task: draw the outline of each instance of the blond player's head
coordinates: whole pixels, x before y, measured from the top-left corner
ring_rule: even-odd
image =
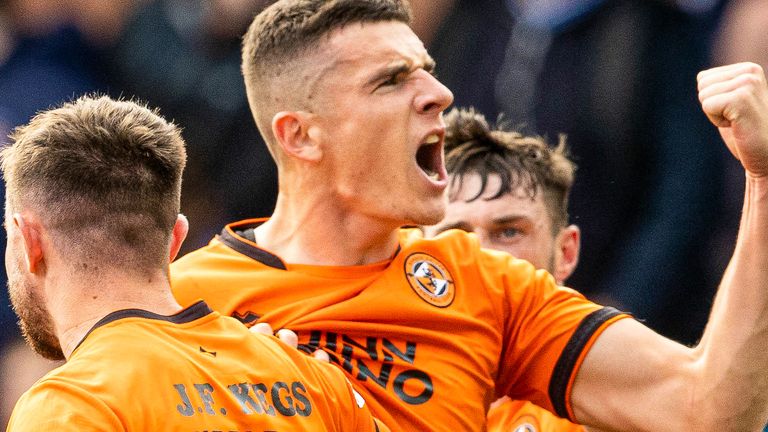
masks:
[[[181,178],[186,159],[185,146],[177,127],[144,106],[128,101],[116,101],[106,97],[83,97],[75,101],[38,114],[27,124],[16,129],[11,135],[11,143],[0,152],[6,189],[5,227],[8,233],[6,260],[11,298],[26,337],[41,354],[51,358],[61,358],[60,349],[52,331],[39,287],[53,266],[63,267],[62,274],[72,275],[85,274],[97,278],[115,270],[145,277],[167,271],[171,237],[179,214]]]

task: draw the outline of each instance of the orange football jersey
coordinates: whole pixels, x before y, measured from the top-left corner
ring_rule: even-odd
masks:
[[[557,286],[550,275],[504,253],[481,249],[475,236],[458,231],[449,231],[433,239],[424,239],[418,229],[401,229],[398,250],[390,260],[363,266],[317,266],[286,263],[281,258],[255,244],[253,228],[265,219],[252,219],[229,225],[210,244],[177,260],[171,267],[172,288],[178,300],[187,305],[203,297],[214,309],[247,323],[268,322],[276,329],[287,328],[297,332],[302,350],[324,349],[366,399],[375,415],[395,431],[458,431],[485,430],[487,406],[501,395],[534,402],[567,418],[570,414],[569,392],[578,367],[597,335],[609,324],[627,315],[592,303],[573,290]]]
[[[379,429],[362,397],[355,393],[348,381],[336,368],[304,355],[271,336],[254,335],[241,323],[212,311],[205,303],[199,302],[172,316],[163,316],[141,310],[123,310],[112,313],[99,321],[79,345],[65,364],[46,375],[20,398],[9,422],[8,431],[172,431],[195,432],[212,431],[245,432],[284,431],[375,431]]]
[[[526,401],[507,400],[502,403],[491,408],[488,413],[488,432],[587,432],[584,427],[558,417],[546,410]]]

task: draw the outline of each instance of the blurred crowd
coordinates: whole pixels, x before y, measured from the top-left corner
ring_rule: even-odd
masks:
[[[768,11],[763,0],[413,0],[414,27],[437,62],[437,75],[454,93],[456,106],[473,106],[490,118],[500,116],[523,131],[555,139],[564,132],[579,168],[570,207],[571,222],[582,227],[582,260],[568,284],[596,300],[629,311],[659,332],[686,343],[695,343],[705,323],[713,293],[732,250],[740,211],[740,170],[703,114],[696,99],[695,74],[712,65],[748,60],[768,66]],[[189,217],[192,229],[181,253],[203,246],[227,221],[270,215],[276,195],[276,171],[250,115],[240,72],[240,38],[253,16],[271,1],[263,0],[0,0],[0,143],[16,125],[24,123],[37,111],[89,92],[141,99],[181,126],[189,147],[181,210]],[[4,289],[0,298],[0,386],[6,395],[18,394],[52,365],[28,360]],[[15,400],[12,396],[0,408],[0,428]]]

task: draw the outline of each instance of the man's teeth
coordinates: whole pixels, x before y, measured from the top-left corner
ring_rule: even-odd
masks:
[[[427,172],[427,177],[434,181],[438,181],[439,179],[439,174],[435,172]]]
[[[431,134],[425,139],[425,143],[428,144],[435,144],[439,142],[441,140],[440,139],[439,135],[435,134]]]

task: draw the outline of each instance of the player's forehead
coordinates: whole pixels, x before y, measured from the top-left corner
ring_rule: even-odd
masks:
[[[332,68],[342,70],[346,76],[361,79],[365,79],[384,69],[400,64],[404,64],[410,68],[430,66],[435,63],[429,55],[422,42],[413,32],[407,24],[397,21],[382,21],[371,23],[359,23],[351,24],[331,32],[326,43],[321,51],[321,55]]]
[[[447,208],[445,221],[453,220],[457,221],[461,220],[478,225],[498,225],[514,220],[528,220],[539,224],[544,223],[551,226],[551,217],[547,211],[546,204],[542,193],[537,193],[533,198],[525,187],[517,187],[495,198],[501,185],[500,175],[494,174],[487,175],[485,185],[480,175],[476,173],[468,173],[463,176],[461,180],[453,183]]]

